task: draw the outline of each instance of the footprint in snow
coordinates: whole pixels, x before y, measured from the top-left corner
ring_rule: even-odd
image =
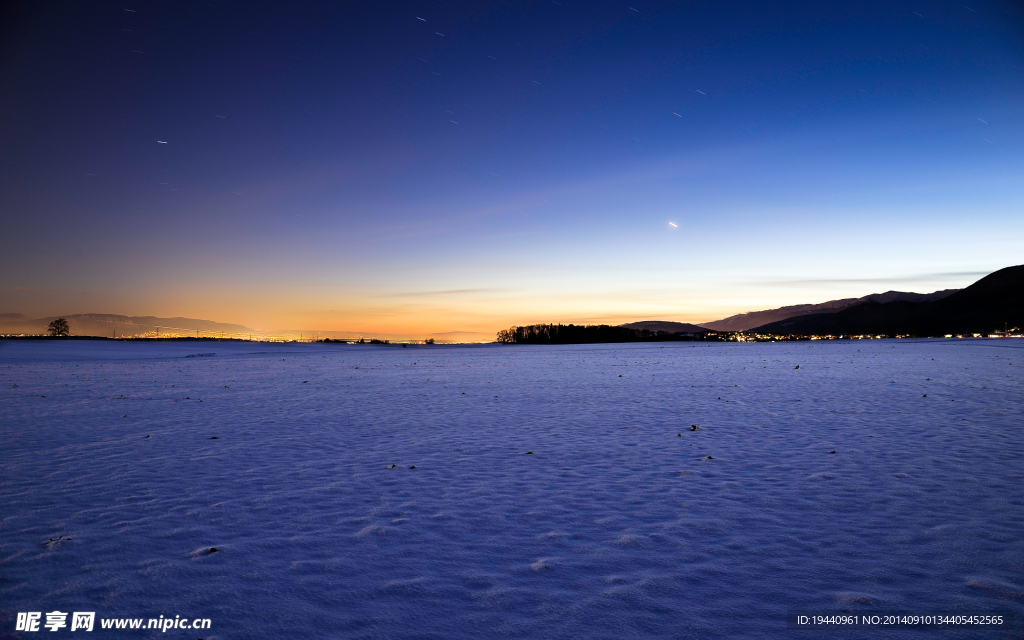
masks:
[[[57,547],[61,545],[65,542],[73,540],[69,537],[66,538],[62,535],[57,538],[51,538],[47,541],[42,544],[51,549]]]

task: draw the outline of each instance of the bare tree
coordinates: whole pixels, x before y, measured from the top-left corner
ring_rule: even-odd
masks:
[[[59,318],[48,324],[48,334],[55,337],[68,336],[70,332],[69,323],[63,318]]]

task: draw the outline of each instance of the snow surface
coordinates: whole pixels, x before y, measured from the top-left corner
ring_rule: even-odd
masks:
[[[933,340],[830,343],[415,347],[181,342],[0,342],[0,637],[37,637],[13,631],[16,611],[97,611],[97,617],[211,617],[208,638],[818,638],[821,631],[786,631],[787,609],[1010,609],[1024,623],[1024,340]],[[845,638],[1006,637],[1007,632],[893,630],[825,633]],[[195,631],[94,632],[93,637],[198,637]]]

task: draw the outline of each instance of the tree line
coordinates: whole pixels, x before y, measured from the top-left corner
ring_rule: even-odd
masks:
[[[546,324],[537,324],[525,326],[516,326],[497,332],[497,341],[506,344],[579,344],[682,340],[689,339],[677,334],[661,331],[655,332],[645,329],[635,329],[619,326],[602,325]]]

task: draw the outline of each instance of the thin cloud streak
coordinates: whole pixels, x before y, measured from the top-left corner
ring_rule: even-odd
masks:
[[[966,277],[979,278],[989,274],[992,270],[980,271],[944,272],[898,277],[874,278],[844,278],[822,279],[800,279],[769,281],[749,281],[750,284],[765,286],[783,286],[809,284],[817,285],[856,284],[881,284],[905,282],[924,282],[947,278],[959,278]]]
[[[401,298],[426,297],[456,295],[471,295],[493,293],[510,292],[515,290],[508,288],[468,288],[466,289],[457,289],[426,291],[402,292],[379,294],[368,297],[377,298]]]

